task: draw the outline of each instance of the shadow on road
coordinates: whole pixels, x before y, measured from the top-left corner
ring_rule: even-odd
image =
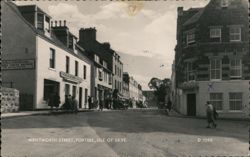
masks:
[[[148,133],[155,132],[189,134],[189,135],[204,136],[228,137],[235,138],[243,142],[248,142],[248,123],[245,121],[226,121],[224,120],[218,121],[218,128],[214,129],[206,129],[206,120],[201,119],[170,117],[158,112],[138,112],[129,111],[125,112],[100,112],[80,113],[77,115],[71,114],[43,116],[29,116],[10,119],[2,119],[2,129],[18,129],[41,128],[64,128],[83,127],[87,127],[89,126],[96,130],[97,134],[101,127],[111,132],[132,133]]]

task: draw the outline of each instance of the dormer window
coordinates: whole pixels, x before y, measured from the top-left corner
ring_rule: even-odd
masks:
[[[229,3],[229,0],[221,0],[221,7],[224,8],[228,7]]]
[[[50,31],[50,21],[49,17],[46,17],[45,19],[45,23],[44,28],[45,26],[45,31],[49,33]]]
[[[42,14],[38,13],[37,16],[37,29],[44,31],[44,14]]]
[[[100,63],[100,59],[99,56],[95,55],[94,54],[94,58],[95,62]]]

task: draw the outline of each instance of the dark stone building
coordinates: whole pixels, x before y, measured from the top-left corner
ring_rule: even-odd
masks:
[[[178,109],[181,113],[193,116],[205,116],[205,105],[206,101],[211,101],[220,113],[222,117],[248,117],[249,90],[250,70],[249,36],[248,13],[248,4],[247,0],[212,0],[203,8],[192,8],[184,11],[182,7],[178,7],[177,32],[177,44],[175,50],[175,60],[174,65],[175,83],[176,89],[174,94],[175,98],[175,104],[180,107]]]

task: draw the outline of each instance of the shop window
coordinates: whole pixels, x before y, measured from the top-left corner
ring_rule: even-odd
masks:
[[[232,59],[230,62],[230,77],[233,78],[241,78],[241,73],[242,69],[240,68],[242,68],[241,61],[240,59]]]
[[[70,59],[67,55],[66,57],[66,73],[69,73],[70,67]]]
[[[222,110],[223,108],[223,94],[221,93],[210,93],[210,102],[216,109],[217,110]]]
[[[231,26],[230,29],[230,41],[232,42],[237,41],[241,41],[241,27],[237,26]]]
[[[43,96],[43,100],[49,101],[48,100],[52,94],[55,95],[57,93],[59,93],[59,83],[55,81],[44,79],[44,87]]]
[[[73,86],[72,91],[72,96],[75,97],[76,97],[76,86]]]
[[[211,59],[210,64],[210,79],[213,80],[220,80],[221,78],[221,60],[219,59]]]
[[[210,31],[210,38],[211,38],[213,42],[220,42],[221,40],[221,29],[219,28],[211,28]]]
[[[233,93],[229,93],[229,106],[230,110],[235,111],[242,110],[242,93],[238,92],[233,92],[235,93],[231,92]]]
[[[55,50],[51,48],[50,49],[50,68],[56,69],[55,68]]]
[[[65,84],[65,95],[70,95],[70,85],[69,84]]]

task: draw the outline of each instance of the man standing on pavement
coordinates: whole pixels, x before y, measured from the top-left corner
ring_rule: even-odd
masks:
[[[215,122],[214,107],[208,100],[206,104],[207,108],[206,110],[207,116],[208,125],[207,128],[211,128],[210,124],[212,123],[213,127],[216,128],[217,124]]]

